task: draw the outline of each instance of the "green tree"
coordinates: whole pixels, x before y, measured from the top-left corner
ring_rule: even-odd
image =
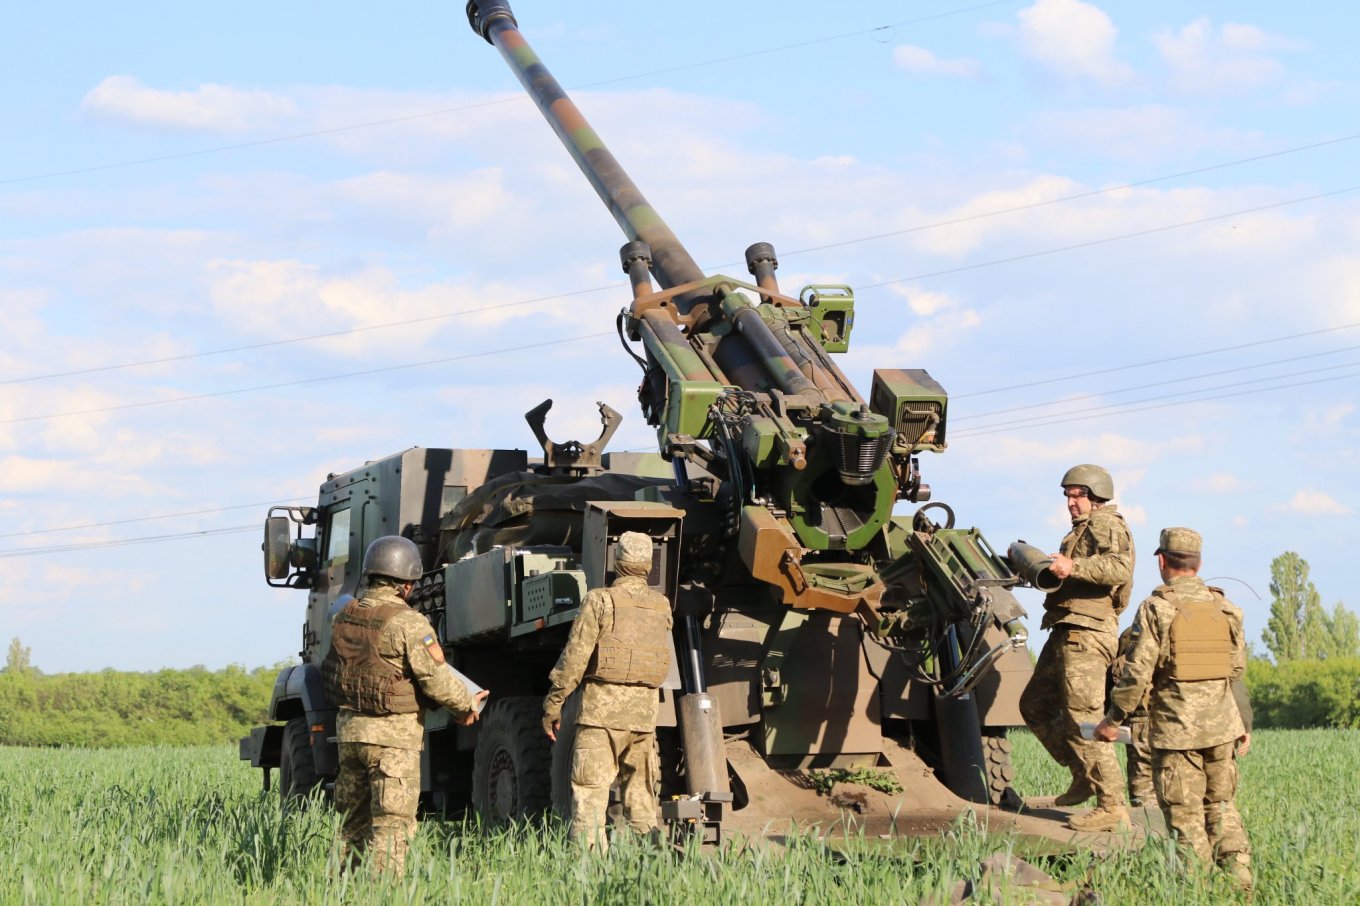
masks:
[[[1286,552],[1272,560],[1270,589],[1272,596],[1269,619],[1262,635],[1263,642],[1277,663],[1305,658],[1304,626],[1311,604],[1320,612],[1320,596],[1309,579],[1309,565],[1295,552]]]
[[[31,648],[22,645],[21,640],[17,636],[12,638],[9,648],[5,670],[14,673],[25,673],[32,672],[31,655]]]
[[[1336,602],[1329,622],[1330,646],[1329,656],[1343,658],[1360,658],[1360,617],[1355,613],[1347,609],[1341,602]]]

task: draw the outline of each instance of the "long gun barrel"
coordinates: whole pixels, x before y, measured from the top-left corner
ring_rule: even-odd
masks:
[[[647,243],[653,257],[653,271],[664,288],[703,280],[706,276],[659,214],[655,211],[522,35],[508,3],[497,0],[471,0],[466,7],[472,28],[497,48],[629,238]]]
[[[466,11],[473,30],[496,47],[629,238],[620,255],[634,298],[621,325],[647,352],[639,398],[649,423],[657,426],[659,447],[668,458],[698,456],[726,482],[727,528],[753,577],[778,587],[786,603],[849,612],[876,600],[882,587],[866,558],[846,556],[880,541],[896,498],[927,499],[910,457],[918,450],[942,448],[943,392],[926,375],[897,371],[876,377],[872,402],[865,401],[828,355],[847,350],[854,298],[848,287],[807,286],[798,297],[781,294],[774,273],[778,265],[772,246],[758,242],[746,250],[747,265],[755,283],[704,273],[626,173],[524,38],[506,0],[469,0]],[[803,558],[808,551],[827,553],[825,565]],[[662,285],[655,291],[649,273]]]

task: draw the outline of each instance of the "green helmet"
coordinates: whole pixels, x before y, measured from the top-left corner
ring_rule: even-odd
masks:
[[[364,557],[362,570],[364,575],[381,575],[407,582],[415,581],[421,577],[423,570],[420,552],[415,543],[404,537],[393,535],[387,535],[374,540],[368,547]]]
[[[1103,500],[1113,499],[1114,493],[1114,486],[1110,473],[1102,467],[1092,464],[1079,464],[1068,469],[1061,481],[1061,487],[1078,486],[1085,487],[1091,496]]]

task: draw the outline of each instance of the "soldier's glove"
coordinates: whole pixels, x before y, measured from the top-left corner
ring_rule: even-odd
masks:
[[[545,734],[551,740],[556,741],[556,733],[560,723],[560,716],[544,714],[542,723]]]

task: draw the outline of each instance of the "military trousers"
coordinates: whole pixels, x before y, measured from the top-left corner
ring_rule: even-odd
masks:
[[[1250,848],[1243,821],[1235,805],[1235,796],[1238,780],[1234,740],[1217,746],[1195,750],[1175,750],[1153,749],[1154,782],[1168,830],[1175,835],[1180,846],[1207,862],[1249,864]]]
[[[1152,754],[1149,736],[1149,715],[1145,709],[1141,708],[1129,716],[1128,723],[1131,735],[1131,743],[1125,747],[1128,794],[1131,800],[1138,800],[1143,806],[1151,806],[1157,802],[1153,779]]]
[[[335,805],[343,817],[339,832],[342,867],[352,867],[367,852],[375,869],[402,872],[409,843],[416,830],[416,817],[420,788],[420,751],[365,743],[342,741],[339,746],[339,765],[335,788]]]
[[[659,785],[659,758],[654,731],[624,730],[578,724],[572,753],[571,772],[572,811],[570,836],[591,848],[607,849],[606,825],[610,787],[618,779],[625,822],[635,831],[644,834],[656,826]]]
[[[1033,675],[1021,696],[1020,711],[1027,725],[1055,761],[1070,770],[1074,782],[1084,782],[1093,790],[1099,806],[1117,806],[1125,802],[1123,777],[1113,745],[1081,737],[1079,723],[1098,723],[1105,714],[1106,680],[1116,652],[1117,639],[1115,633],[1064,624],[1054,625],[1036,662]]]

